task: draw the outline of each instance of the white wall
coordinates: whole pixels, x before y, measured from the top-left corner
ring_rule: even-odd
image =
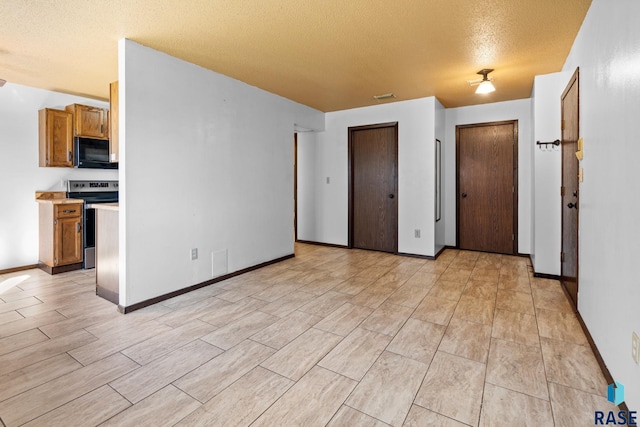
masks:
[[[446,230],[447,218],[445,201],[446,177],[444,172],[445,156],[445,147],[446,143],[445,139],[446,127],[446,110],[436,99],[435,106],[435,138],[441,140],[441,219],[435,223],[435,255],[446,245]]]
[[[109,103],[8,83],[0,89],[0,194],[2,194],[4,208],[0,210],[0,270],[36,264],[38,260],[38,205],[35,201],[35,192],[41,190],[66,190],[66,179],[118,179],[118,171],[86,170],[67,168],[42,168],[38,166],[38,111],[44,107],[62,109],[73,102],[107,108]]]
[[[121,286],[120,304],[129,305],[193,285],[226,273],[235,271],[293,253],[293,152],[294,124],[310,129],[322,129],[325,120],[323,113],[127,40],[119,42],[119,71],[121,112],[120,147],[121,153],[120,218],[122,239],[120,244]],[[198,248],[199,260],[190,260],[190,248]],[[217,267],[212,271],[212,253]]]
[[[297,137],[298,145],[297,167],[298,175],[297,186],[298,184],[297,213],[297,240],[316,241],[316,205],[315,201],[316,187],[322,185],[321,178],[316,173],[316,133],[310,132],[299,132]]]
[[[640,335],[640,285],[638,277],[638,257],[640,253],[640,198],[640,185],[635,175],[640,157],[640,145],[638,141],[638,119],[640,115],[640,26],[636,23],[640,13],[640,2],[633,0],[594,0],[563,68],[568,73],[580,66],[580,133],[584,140],[584,159],[580,165],[584,170],[584,182],[580,184],[579,230],[579,310],[603,358],[615,380],[624,384],[627,405],[633,410],[640,410],[640,367],[633,362],[631,356],[631,335],[633,330]]]
[[[561,150],[559,146],[550,151],[542,151],[532,144],[533,151],[534,173],[534,234],[532,258],[535,272],[553,275],[560,275],[561,227],[561,199],[560,195],[561,177]],[[533,93],[534,141],[550,142],[561,138],[561,96],[573,72],[559,72],[535,77]]]
[[[315,233],[298,238],[340,245],[348,245],[348,127],[398,121],[398,251],[404,253],[433,256],[435,245],[434,206],[434,191],[435,107],[440,103],[433,97],[326,113],[326,131],[317,133],[313,142],[316,159],[315,170],[300,170],[304,174],[308,174],[304,181],[315,183],[315,188],[298,187],[300,192],[315,190]],[[421,229],[421,238],[414,238],[414,229]],[[309,156],[303,151],[309,146],[303,146],[299,156]],[[325,183],[328,176],[331,183]]]
[[[458,125],[511,120],[518,120],[518,252],[526,254],[531,253],[531,204],[532,200],[531,187],[531,153],[532,135],[531,112],[531,99],[502,102],[447,109],[446,114],[445,158],[446,191],[444,192],[447,218],[446,223],[446,245],[456,246],[456,126]]]

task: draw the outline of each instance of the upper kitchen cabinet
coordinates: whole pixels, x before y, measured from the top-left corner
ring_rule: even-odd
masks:
[[[83,137],[99,139],[109,139],[109,127],[107,110],[102,108],[95,107],[78,104],[73,104],[65,107],[65,110],[73,114],[73,135]]]
[[[119,102],[118,95],[119,97],[118,87],[119,89],[118,80],[110,84],[110,103],[109,126],[110,133],[109,144],[109,162],[119,162],[119,137],[118,133],[119,125],[118,126],[119,118]]]
[[[73,117],[70,112],[61,110],[45,108],[39,111],[39,166],[50,167],[73,167],[73,142],[72,125]]]

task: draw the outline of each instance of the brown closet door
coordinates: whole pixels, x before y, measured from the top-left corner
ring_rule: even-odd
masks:
[[[397,252],[397,141],[397,124],[387,124],[353,128],[349,128],[349,139],[351,179],[350,191],[350,247],[368,249],[389,252]]]
[[[458,247],[462,249],[509,254],[517,254],[517,157],[516,152],[517,132],[517,121],[458,126],[457,131],[458,193],[457,197],[458,209]]]

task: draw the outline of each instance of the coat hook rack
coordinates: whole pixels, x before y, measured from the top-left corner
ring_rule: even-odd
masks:
[[[561,140],[557,139],[551,142],[545,142],[537,141],[536,144],[538,145],[539,149],[545,151],[549,151],[549,150],[559,146],[560,145],[560,141]]]

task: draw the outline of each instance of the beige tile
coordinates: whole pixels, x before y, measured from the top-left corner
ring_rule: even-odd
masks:
[[[137,403],[162,388],[217,356],[223,351],[202,341],[196,340],[138,369],[126,376],[118,379],[110,384],[113,388],[133,403]]]
[[[1,325],[18,320],[20,320],[24,318],[24,317],[19,314],[19,313],[15,311],[10,311],[12,312],[8,312],[0,314],[0,325]]]
[[[51,357],[68,351],[86,344],[97,339],[83,329],[65,336],[44,341],[1,356],[0,357],[0,376],[16,370],[47,359]]]
[[[491,337],[492,326],[452,318],[439,346],[438,350],[476,361],[486,363]]]
[[[49,339],[49,338],[37,329],[32,329],[30,330],[0,339],[0,355],[3,355]]]
[[[241,283],[237,286],[232,289],[229,289],[217,294],[216,298],[231,302],[237,302],[245,298],[262,291],[268,286],[263,283],[251,282]]]
[[[385,302],[412,308],[416,308],[429,291],[432,286],[410,285],[406,283],[394,292]]]
[[[304,286],[299,289],[302,291],[307,292],[318,296],[322,295],[331,290],[335,288],[344,281],[342,278],[321,277]]]
[[[93,325],[85,328],[91,334],[100,338],[107,337],[110,339],[125,334],[129,334],[134,329],[139,329],[146,323],[152,321],[158,322],[158,318],[174,311],[160,304],[155,304],[124,315],[120,315],[108,321]]]
[[[67,354],[65,353],[52,357],[37,363],[33,364],[0,377],[0,401],[2,401],[31,389],[82,367],[82,365],[76,361]]]
[[[498,284],[498,288],[502,289],[520,292],[531,293],[531,288],[528,276],[513,276],[501,275]]]
[[[337,309],[352,298],[353,296],[334,291],[329,291],[315,298],[300,308],[300,311],[323,317],[327,316]]]
[[[315,298],[315,295],[306,292],[294,291],[273,302],[270,303],[260,308],[260,310],[269,314],[280,317],[284,317],[291,313]]]
[[[494,269],[495,265],[490,264],[480,268],[476,265],[472,272],[470,276],[470,280],[474,280],[487,282],[494,283],[498,283],[500,273],[499,269]]]
[[[375,266],[370,266],[360,272],[355,276],[362,277],[374,279],[377,279],[381,277],[390,270],[390,267],[382,265]]]
[[[472,322],[490,325],[493,323],[494,310],[495,306],[495,301],[467,296],[462,296],[452,317]]]
[[[495,300],[497,293],[497,285],[494,283],[470,279],[467,284],[464,290],[463,295],[480,299]]]
[[[539,348],[497,339],[492,339],[487,368],[486,382],[545,400],[549,399],[544,366],[541,353]]]
[[[354,388],[357,382],[320,367],[314,367],[263,414],[255,422],[251,427],[272,426],[301,426],[324,425],[328,422],[341,406],[344,401]],[[302,412],[300,408],[306,408]]]
[[[181,426],[199,426],[212,425],[230,427],[248,426],[256,419],[290,388],[295,382],[262,368],[257,367],[245,375],[226,389],[206,403],[201,409],[195,412],[176,425]]]
[[[405,286],[412,286],[419,287],[425,289],[430,289],[435,283],[439,279],[440,273],[422,271],[423,266],[419,271],[418,271],[405,282]]]
[[[460,269],[453,267],[455,266],[450,266],[439,278],[439,280],[446,281],[465,283],[467,282],[471,274],[471,269]]]
[[[2,324],[0,331],[0,338],[6,337],[12,335],[45,325],[66,320],[66,317],[57,312],[53,311],[26,318],[22,318]]]
[[[233,321],[241,318],[257,310],[265,307],[266,303],[267,302],[249,297],[216,310],[207,309],[207,313],[204,315],[199,317],[199,319],[216,327],[221,327]]]
[[[548,381],[570,387],[597,395],[606,396],[607,384],[597,361],[590,347],[540,337]]]
[[[351,304],[369,307],[374,309],[379,307],[395,290],[395,289],[383,286],[385,284],[374,284],[353,297],[350,301]]]
[[[387,335],[394,336],[413,312],[412,308],[406,307],[385,302],[366,319],[365,319],[360,326],[361,328]]]
[[[372,285],[375,280],[370,278],[360,277],[352,277],[347,279],[334,288],[333,290],[351,295],[356,295],[368,287]]]
[[[565,294],[560,290],[554,291],[543,289],[532,288],[533,299],[536,309],[544,309],[553,311],[570,312],[574,311]]]
[[[443,257],[439,257],[439,260],[429,262],[424,264],[419,271],[419,273],[428,273],[435,274],[439,276],[449,267],[449,263],[441,259]]]
[[[535,317],[527,314],[501,310],[496,310],[492,333],[492,337],[507,341],[533,346],[540,346],[537,326]]]
[[[273,349],[249,340],[247,340],[213,359],[174,382],[176,386],[201,402],[206,402],[275,353]]]
[[[138,365],[121,354],[116,354],[105,359],[67,374],[0,403],[0,413],[4,422],[9,426],[18,425],[30,421],[95,389],[135,369]]]
[[[210,318],[208,323],[218,326],[225,325],[224,321],[219,321],[219,318],[225,319],[227,316],[234,319],[244,316],[258,308],[265,303],[250,299],[237,303],[231,303],[214,297],[210,297],[200,301],[189,305],[164,315],[157,319],[160,322],[175,328],[191,321],[206,316]]]
[[[415,395],[427,371],[428,365],[390,352],[384,352],[378,359],[357,386],[345,403],[351,407],[394,426],[401,426],[412,404]]]
[[[404,424],[404,427],[467,427],[468,425],[459,422],[443,415],[438,414],[432,411],[428,410],[413,404],[411,409]]]
[[[549,401],[540,399],[490,384],[486,382],[483,398],[483,403],[481,416],[479,425],[482,427],[491,427],[500,425],[537,427],[540,426],[554,426],[554,421]]]
[[[125,410],[101,425],[101,427],[154,427],[162,425],[170,426],[175,424],[200,407],[200,403],[172,385],[167,386],[149,397]]]
[[[225,291],[225,290],[214,285],[211,285],[171,298],[160,303],[162,305],[174,310],[178,310],[207,299],[207,298],[215,296]]]
[[[19,309],[35,305],[42,304],[42,301],[34,297],[27,297],[29,298],[20,299],[12,302],[0,303],[0,313],[3,313],[20,310]]]
[[[192,341],[202,337],[210,332],[215,328],[209,324],[198,320],[192,320],[184,325],[162,333],[128,348],[122,351],[123,354],[140,364],[144,365],[177,349]]]
[[[225,350],[226,350],[238,344],[249,337],[279,320],[281,318],[257,311],[247,315],[220,328],[202,337],[202,340]]]
[[[122,315],[117,312],[117,308],[113,304],[109,307],[94,311],[93,310],[81,316],[68,319],[52,324],[41,326],[40,330],[51,338],[60,337],[81,329]]]
[[[465,282],[456,282],[444,280],[441,279],[437,281],[428,293],[429,297],[445,299],[451,300],[457,302],[462,294],[465,288],[466,284]]]
[[[150,321],[137,325],[132,325],[128,331],[123,331],[113,334],[105,334],[97,340],[70,351],[69,354],[84,365],[90,364],[114,353],[157,336],[173,329],[168,326],[154,321]]]
[[[440,343],[446,327],[412,318],[410,318],[399,331],[387,348],[388,351],[405,356],[424,363],[430,363]]]
[[[297,381],[342,340],[342,337],[312,327],[261,364],[265,368],[295,381]]]
[[[572,427],[577,427],[590,426],[594,425],[594,417],[595,411],[603,411],[606,415],[610,410],[617,414],[619,409],[608,401],[607,398],[549,382],[549,387],[552,411],[555,419],[562,422],[561,426]]]
[[[24,425],[25,427],[46,426],[69,426],[74,425],[81,419],[83,425],[88,426],[97,425],[107,420],[132,405],[128,401],[110,387],[105,385],[45,414],[30,422]]]
[[[581,345],[588,346],[588,342],[584,333],[575,314],[566,312],[560,312],[541,309],[536,309],[538,326],[540,336],[557,340],[569,342]]]
[[[371,308],[354,305],[349,303],[342,304],[343,305],[314,326],[317,328],[337,335],[346,336],[373,312]]]
[[[557,280],[532,277],[530,279],[531,289],[540,289],[544,290],[555,291],[563,293],[561,282]]]
[[[447,325],[451,318],[457,305],[455,301],[441,299],[439,298],[433,298],[428,296],[423,299],[422,303],[418,306],[412,315],[412,317],[421,320],[442,325]]]
[[[517,312],[531,315],[535,315],[532,298],[530,294],[526,293],[502,289],[500,289],[497,294],[496,305],[497,309]]]
[[[304,285],[298,284],[291,284],[287,283],[285,284],[279,284],[273,285],[259,292],[252,295],[252,299],[253,298],[269,302],[273,302],[303,286]]]
[[[468,259],[456,258],[451,262],[449,266],[451,269],[464,270],[472,271],[474,269],[476,262],[476,260]]]
[[[327,425],[327,427],[384,427],[389,425],[377,419],[369,416],[359,411],[349,407],[350,406],[343,405],[338,411]]]
[[[361,379],[392,339],[390,336],[385,335],[359,328],[357,328],[320,361],[318,365],[335,372],[358,381]]]
[[[251,336],[252,340],[276,349],[280,349],[311,327],[319,322],[321,317],[298,311],[294,311],[262,330]]]
[[[470,425],[476,425],[480,412],[486,365],[473,361],[438,351],[433,360],[415,399],[415,404],[430,410]]]

